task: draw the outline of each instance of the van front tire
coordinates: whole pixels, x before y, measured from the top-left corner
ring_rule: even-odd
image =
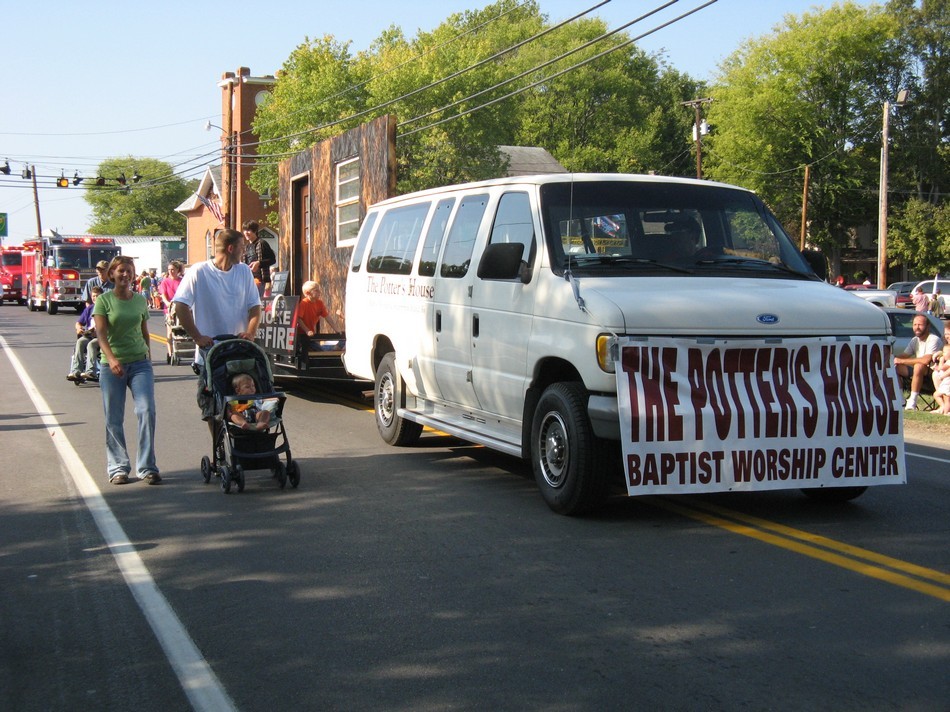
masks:
[[[395,354],[391,352],[385,355],[376,371],[374,397],[374,408],[377,427],[381,437],[386,443],[396,446],[408,445],[416,442],[422,431],[421,425],[398,416],[397,411],[404,403],[403,385],[395,366]]]
[[[535,479],[543,497],[553,511],[567,515],[577,515],[585,513],[600,505],[607,496],[608,473],[604,455],[609,450],[601,440],[594,435],[586,410],[587,394],[582,385],[577,383],[557,383],[548,387],[541,396],[533,418],[531,433],[531,458]]]

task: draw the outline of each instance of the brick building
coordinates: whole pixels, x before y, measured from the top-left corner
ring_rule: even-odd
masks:
[[[221,132],[221,164],[207,169],[195,193],[175,209],[186,217],[186,231],[188,262],[193,263],[207,259],[211,254],[211,244],[214,231],[220,227],[232,227],[238,230],[245,220],[261,221],[276,209],[246,184],[255,164],[257,137],[251,128],[257,107],[276,81],[273,76],[253,77],[247,67],[241,67],[235,72],[226,72],[217,86],[221,89],[221,125],[208,124]],[[266,229],[263,236],[276,247],[276,232]]]

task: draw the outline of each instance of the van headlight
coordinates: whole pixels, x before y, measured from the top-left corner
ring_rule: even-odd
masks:
[[[596,340],[596,347],[597,361],[600,368],[607,373],[615,373],[615,362],[617,358],[617,338],[611,334],[599,334]]]

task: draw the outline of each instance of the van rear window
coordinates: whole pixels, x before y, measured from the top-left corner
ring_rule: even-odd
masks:
[[[414,256],[431,203],[427,202],[391,209],[384,214],[376,231],[367,262],[367,271],[373,273],[408,275],[411,271]]]

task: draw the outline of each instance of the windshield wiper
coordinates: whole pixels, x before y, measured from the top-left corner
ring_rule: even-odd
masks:
[[[814,275],[809,273],[796,270],[782,263],[775,263],[768,260],[757,258],[729,257],[721,257],[717,258],[697,260],[695,264],[699,266],[710,266],[727,265],[731,267],[748,267],[754,269],[768,268],[809,279],[815,279]]]
[[[693,274],[692,270],[683,267],[646,258],[620,255],[586,254],[581,256],[570,255],[567,260],[568,266],[572,263],[577,266],[585,267],[591,264],[604,265],[636,265],[650,267],[656,267],[685,274]]]

